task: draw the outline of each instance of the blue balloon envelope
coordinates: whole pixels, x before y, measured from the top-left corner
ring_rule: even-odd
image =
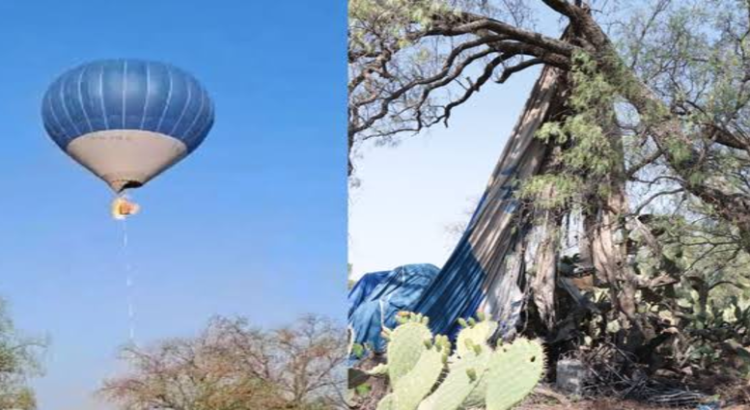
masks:
[[[141,186],[194,151],[204,141],[214,122],[214,105],[206,90],[192,75],[171,65],[149,61],[123,59],[94,61],[75,68],[61,75],[49,88],[44,97],[42,115],[46,131],[58,146],[74,159],[106,182],[116,192]]]

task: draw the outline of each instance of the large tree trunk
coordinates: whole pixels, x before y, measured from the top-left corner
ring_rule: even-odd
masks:
[[[532,240],[536,241],[532,254],[534,274],[530,284],[534,303],[537,309],[541,321],[547,330],[552,330],[556,323],[555,300],[555,294],[557,278],[557,264],[559,257],[559,221],[558,212],[551,210],[538,212],[539,216],[534,221],[537,225]],[[549,187],[548,196],[555,196],[554,187]]]
[[[583,245],[589,247],[588,251],[596,271],[598,282],[602,283],[608,288],[611,301],[617,313],[621,330],[618,342],[628,351],[633,352],[647,342],[645,325],[639,312],[637,294],[639,284],[638,277],[627,262],[627,236],[623,217],[627,212],[627,201],[623,187],[613,182],[610,195],[602,200],[596,209],[586,214],[584,218],[584,229],[587,240]]]
[[[599,281],[606,284],[609,290],[611,300],[617,312],[621,330],[618,342],[628,351],[634,352],[650,340],[653,332],[649,331],[645,315],[639,312],[638,290],[644,283],[644,278],[640,278],[628,261],[628,233],[625,216],[629,213],[625,172],[624,152],[621,136],[612,119],[607,127],[609,139],[614,151],[618,156],[615,167],[604,180],[608,188],[606,197],[592,198],[592,206],[584,212],[584,230],[586,240],[583,244],[594,267]]]

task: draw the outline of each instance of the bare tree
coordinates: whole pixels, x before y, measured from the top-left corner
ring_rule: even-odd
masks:
[[[132,367],[131,373],[108,380],[100,391],[102,396],[128,410],[162,409],[184,410],[309,409],[331,409],[340,403],[342,380],[340,375],[345,357],[345,331],[329,320],[315,316],[307,316],[291,326],[272,331],[266,331],[252,327],[243,319],[214,318],[198,337],[166,340],[145,349],[130,347],[123,350],[123,357]]]

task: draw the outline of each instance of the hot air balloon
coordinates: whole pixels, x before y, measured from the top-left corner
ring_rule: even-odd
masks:
[[[126,189],[140,187],[191,153],[203,142],[214,122],[214,106],[206,90],[192,75],[173,66],[158,62],[126,59],[94,61],[71,69],[56,79],[45,94],[42,106],[42,116],[46,131],[58,146],[76,161],[103,180],[119,195]]]

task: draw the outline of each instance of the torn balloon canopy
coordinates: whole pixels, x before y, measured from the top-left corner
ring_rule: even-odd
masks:
[[[140,209],[140,206],[134,202],[123,196],[118,196],[112,203],[111,209],[112,217],[117,220],[123,220],[127,217],[138,213]]]

